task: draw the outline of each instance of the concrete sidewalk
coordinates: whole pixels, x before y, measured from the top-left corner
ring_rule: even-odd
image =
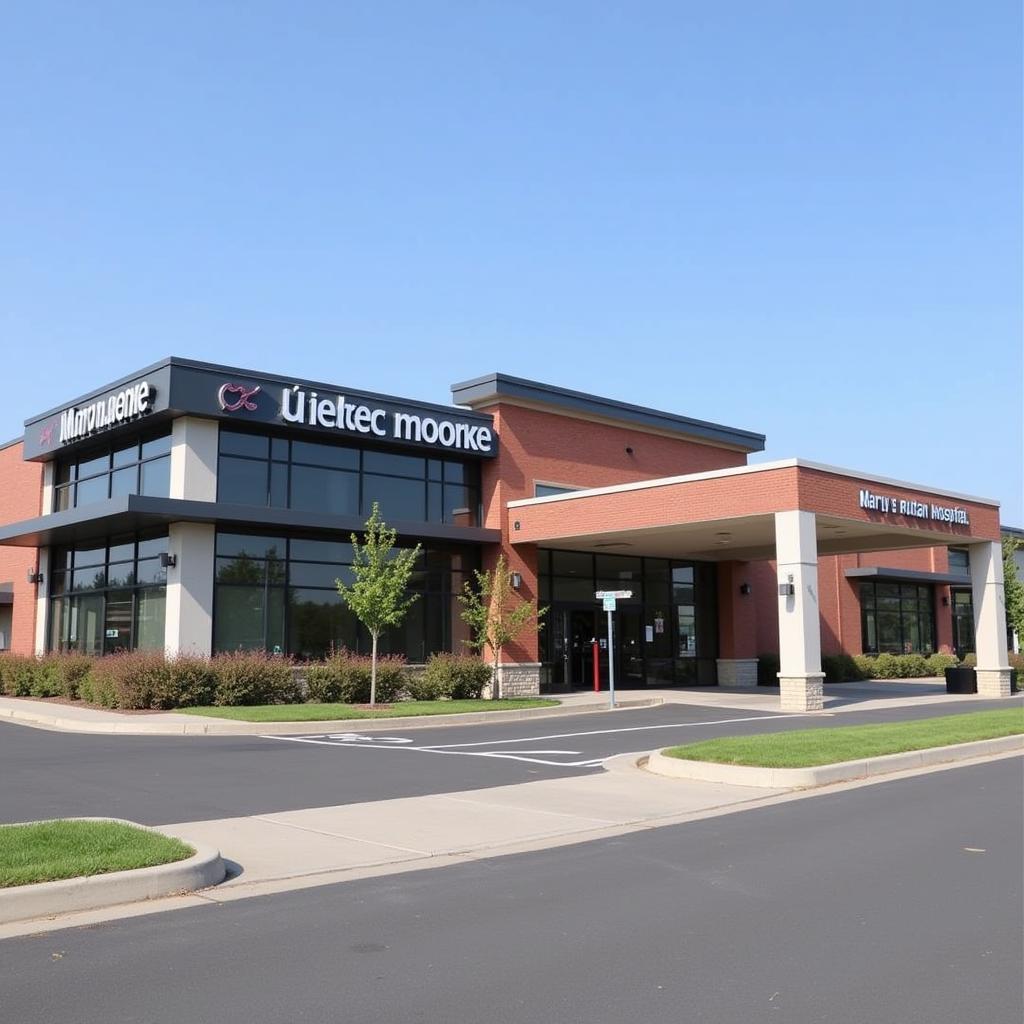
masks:
[[[384,867],[407,870],[446,862],[584,841],[684,820],[692,815],[736,808],[786,791],[661,778],[636,768],[634,755],[612,761],[607,772],[587,776],[552,779],[488,789],[160,826],[160,830],[188,841],[218,847],[229,868],[229,879],[210,896],[225,899],[232,889],[252,889],[288,880],[290,885],[323,884],[325,876],[357,874]]]

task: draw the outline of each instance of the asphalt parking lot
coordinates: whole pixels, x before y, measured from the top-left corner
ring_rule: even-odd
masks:
[[[336,732],[284,737],[184,737],[100,736],[53,732],[0,722],[0,822],[80,815],[115,816],[150,824],[201,820],[486,788],[599,771],[608,758],[715,736],[898,720],[1007,706],[1005,702],[976,702],[845,712],[841,716],[769,714],[681,704],[525,721],[402,730],[398,720],[392,733],[349,734],[341,722]]]

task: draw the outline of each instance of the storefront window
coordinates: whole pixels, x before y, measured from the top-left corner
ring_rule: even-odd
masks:
[[[147,433],[128,442],[121,441],[82,455],[75,459],[59,461],[56,467],[53,510],[58,511],[100,502],[112,497],[135,494],[163,497],[169,496],[171,434],[169,426],[156,433]]]
[[[934,600],[933,588],[929,585],[865,582],[860,587],[862,626],[862,646],[865,653],[930,654],[935,650]]]
[[[607,679],[607,647],[600,646],[608,625],[594,594],[599,590],[630,591],[631,597],[619,600],[616,611],[616,669],[618,685],[713,684],[717,653],[716,570],[713,563],[679,562],[638,556],[556,550],[538,552],[540,604],[550,606],[540,637],[544,684],[556,688],[592,685],[594,639],[598,640],[599,674]]]
[[[214,650],[223,651],[259,649],[287,653],[304,660],[320,658],[341,647],[365,653],[369,650],[369,637],[340,598],[335,580],[352,581],[352,546],[346,542],[311,538],[223,533],[217,535],[214,616]],[[452,644],[464,636],[457,597],[479,563],[476,548],[432,548],[422,552],[408,589],[419,597],[401,625],[381,638],[381,653],[402,653],[412,662],[424,661],[430,653],[453,649]]]
[[[54,548],[51,558],[48,649],[58,651],[75,651],[96,655],[131,649],[163,649],[166,596],[166,570],[160,563],[160,554],[168,549],[166,534],[115,539],[105,544],[90,542],[71,547]]]
[[[479,469],[475,463],[425,457],[245,433],[221,428],[218,473],[218,500],[225,503],[280,507],[339,515],[367,517],[376,501],[386,521],[434,522],[468,526],[479,524],[480,504]]]

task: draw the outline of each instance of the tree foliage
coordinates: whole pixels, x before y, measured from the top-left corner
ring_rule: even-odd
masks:
[[[1024,585],[1019,576],[1015,556],[1017,549],[1023,545],[1017,538],[1003,536],[1002,547],[1004,570],[1004,587],[1007,622],[1010,629],[1016,632],[1019,638],[1024,642]]]
[[[354,578],[351,585],[339,579],[335,581],[339,595],[370,634],[372,643],[371,664],[370,704],[374,705],[376,698],[377,653],[379,637],[385,629],[399,625],[419,595],[407,595],[408,584],[421,548],[418,543],[415,548],[394,551],[398,532],[384,524],[380,516],[378,503],[374,502],[371,514],[365,525],[363,543],[355,534],[351,535],[353,554],[352,570]]]
[[[542,629],[541,619],[548,609],[537,607],[535,603],[524,598],[512,587],[508,565],[504,555],[500,555],[493,571],[474,571],[475,586],[467,582],[458,598],[462,607],[461,618],[470,628],[472,639],[464,643],[482,654],[487,647],[493,654],[494,675],[493,696],[498,698],[498,673],[503,649],[517,637],[532,621],[536,621],[536,630]]]

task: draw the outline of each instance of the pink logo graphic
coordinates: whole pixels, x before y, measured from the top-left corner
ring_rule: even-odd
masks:
[[[56,424],[52,422],[44,427],[40,433],[39,438],[39,442],[40,447],[47,447],[53,442],[53,435]]]
[[[253,399],[261,390],[260,386],[248,387],[244,385],[229,383],[224,383],[218,391],[218,402],[223,411],[232,412],[242,409],[254,412],[257,408],[257,403]]]

